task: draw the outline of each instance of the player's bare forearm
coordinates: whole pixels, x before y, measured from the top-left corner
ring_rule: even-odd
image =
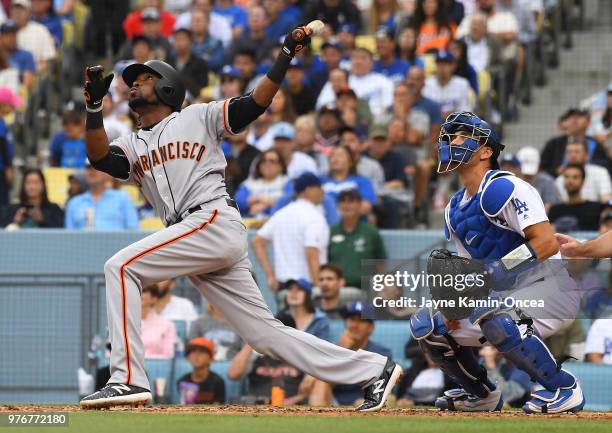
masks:
[[[86,129],[85,139],[87,152],[88,157],[90,161],[97,161],[101,159],[108,154],[109,150],[109,141],[106,133],[103,127],[96,129]],[[89,115],[92,113],[88,113],[88,117]]]
[[[552,225],[547,220],[528,227],[524,230],[525,236],[530,246],[537,256],[538,260],[543,261],[557,253],[559,250],[558,244],[555,238]]]
[[[311,282],[312,281],[315,285],[318,281],[318,274],[320,266],[319,255],[319,249],[312,247],[307,247],[305,248]]]
[[[272,81],[271,79],[265,76],[259,81],[253,92],[253,99],[259,106],[263,107],[267,107],[271,104],[272,100],[280,88],[280,84]]]

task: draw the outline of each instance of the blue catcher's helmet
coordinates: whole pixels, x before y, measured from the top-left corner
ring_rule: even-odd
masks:
[[[443,173],[451,171],[468,162],[474,153],[483,146],[487,146],[493,148],[493,154],[491,159],[494,170],[499,168],[497,159],[504,147],[500,142],[498,137],[489,123],[481,119],[473,113],[469,112],[454,112],[447,117],[441,128],[438,143],[438,172]],[[451,144],[455,136],[459,135],[465,137],[465,141],[460,145],[455,145]]]

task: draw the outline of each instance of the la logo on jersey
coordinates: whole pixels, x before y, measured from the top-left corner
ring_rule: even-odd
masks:
[[[525,220],[528,216],[526,212],[529,210],[527,205],[526,202],[522,201],[518,198],[514,198],[513,201],[514,204],[516,209],[517,215],[521,216],[519,215],[525,214],[524,216]]]
[[[205,146],[199,143],[191,143],[186,141],[182,142],[178,141],[161,146],[157,149],[151,149],[148,155],[140,155],[138,160],[134,161],[133,168],[135,173],[141,177],[144,177],[144,173],[161,164],[164,164],[169,161],[182,159],[200,161],[205,151]]]

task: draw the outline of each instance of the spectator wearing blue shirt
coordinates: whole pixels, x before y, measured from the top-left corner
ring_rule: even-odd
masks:
[[[396,84],[405,81],[410,66],[408,62],[397,57],[397,49],[393,33],[388,28],[382,27],[376,33],[376,48],[379,59],[374,62],[373,71],[383,74],[390,79]]]
[[[368,27],[369,33],[373,33],[382,26],[388,28],[395,35],[399,18],[398,11],[399,13],[399,2],[396,0],[373,0],[372,3],[369,15],[369,20]]]
[[[194,9],[191,13],[191,30],[193,38],[193,42],[192,51],[194,55],[205,60],[210,69],[216,72],[222,69],[224,57],[224,49],[221,41],[211,36],[209,30],[209,24],[210,22],[209,15],[198,9]]]
[[[332,198],[333,202],[337,204],[340,193],[345,190],[356,189],[362,196],[361,215],[369,215],[377,201],[375,192],[371,181],[367,178],[362,176],[356,175],[355,161],[352,153],[348,147],[344,146],[338,146],[332,150],[330,157],[330,164],[329,175],[322,178],[322,184],[326,197]],[[339,218],[335,221],[339,222]]]
[[[247,26],[247,19],[248,15],[245,9],[240,6],[235,4],[234,0],[217,0],[215,5],[212,11],[227,18],[232,28],[233,37],[235,38],[240,36],[242,32]]]
[[[295,328],[303,331],[325,340],[330,341],[330,325],[329,320],[324,313],[315,309],[312,297],[312,283],[305,279],[299,279],[297,280],[289,280],[285,286],[285,309],[279,314],[284,314],[291,317],[295,324]]]
[[[85,171],[86,182],[89,188],[88,192],[78,195],[69,200],[66,207],[65,220],[65,228],[76,230],[124,230],[137,229],[139,224],[137,211],[128,194],[124,192],[108,188],[106,183],[111,180],[108,175],[95,169],[88,164]]]
[[[317,19],[321,20],[332,28],[336,33],[345,24],[353,25],[356,35],[361,28],[361,16],[358,8],[352,0],[311,0],[304,5],[304,17],[303,21],[307,23]]]
[[[268,14],[268,24],[266,28],[266,32],[267,36],[274,40],[277,40],[289,33],[298,22],[293,21],[293,17],[289,15],[283,14],[285,7],[285,0],[264,0],[263,4]]]
[[[270,58],[274,49],[278,45],[278,41],[269,37],[266,31],[269,21],[268,13],[262,6],[254,5],[248,9],[248,27],[242,33],[240,37],[234,39],[232,45],[228,62],[231,62],[235,56],[248,50],[254,51],[257,64],[263,63]]]
[[[32,0],[31,13],[33,20],[45,26],[53,38],[56,47],[58,47],[62,44],[63,38],[63,30],[62,21],[60,17],[56,15],[55,11],[53,9],[53,5],[52,0]]]
[[[303,6],[299,6],[295,4],[294,5],[292,1],[288,1],[284,3],[286,3],[286,7],[281,11],[281,15],[284,15],[287,19],[296,24],[302,22],[303,18]],[[301,3],[300,1],[295,3]]]
[[[13,173],[12,162],[14,154],[14,148],[9,136],[9,131],[4,121],[0,117],[0,206],[4,206],[8,204],[9,200],[9,194],[13,179]]]
[[[390,349],[369,339],[375,328],[374,313],[370,305],[362,301],[357,301],[347,306],[344,313],[345,329],[339,340],[338,345],[355,351],[360,350],[365,350],[377,353],[390,359],[392,358],[392,353]],[[319,406],[330,406],[334,401],[339,405],[354,405],[363,395],[363,389],[358,385],[330,385],[324,382],[316,380],[310,398],[309,404]]]
[[[0,27],[0,45],[7,53],[9,57],[9,61],[12,66],[18,70],[20,82],[30,91],[35,83],[36,64],[32,53],[28,51],[17,48],[17,35],[18,27],[15,22],[11,20],[6,20]]]
[[[50,149],[51,165],[66,168],[83,168],[87,158],[85,140],[84,142],[85,124],[85,117],[82,112],[76,111],[65,111],[63,117],[63,131],[56,134],[52,140]]]

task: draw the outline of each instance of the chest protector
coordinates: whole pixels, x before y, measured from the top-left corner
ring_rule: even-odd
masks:
[[[461,204],[465,189],[458,191],[452,198],[445,212],[445,232],[447,240],[451,239],[453,233],[473,259],[494,260],[501,258],[524,242],[523,236],[509,228],[506,222],[499,215],[507,204],[512,200],[515,190],[515,184],[507,178],[514,175],[510,172],[491,170],[486,174],[479,190],[469,201]]]

